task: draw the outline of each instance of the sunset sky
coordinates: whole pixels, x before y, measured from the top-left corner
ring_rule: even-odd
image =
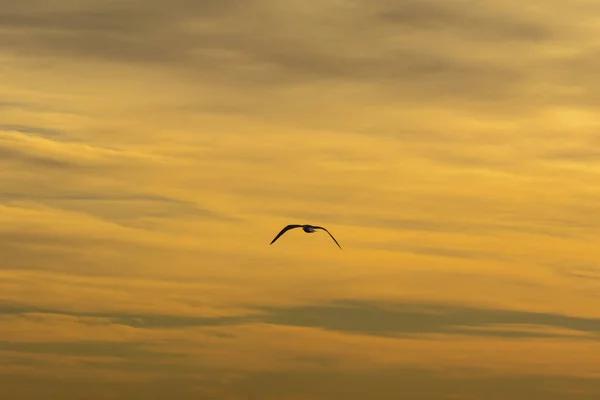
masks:
[[[2,400],[199,399],[229,400],[502,399],[600,399],[600,1],[588,0],[111,0],[0,0],[0,388]],[[324,231],[309,235],[294,229],[269,246],[278,231],[291,222],[326,226],[344,248],[341,252]]]

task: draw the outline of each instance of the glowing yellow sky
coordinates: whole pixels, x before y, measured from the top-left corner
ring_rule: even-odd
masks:
[[[600,89],[600,2],[589,0],[487,0],[396,0],[222,0],[200,1],[0,0],[0,381],[4,399],[36,399],[51,393],[59,399],[451,399],[596,399],[600,394]],[[296,229],[269,246],[271,240],[288,222],[325,225],[345,249],[341,252],[323,231],[309,236]]]

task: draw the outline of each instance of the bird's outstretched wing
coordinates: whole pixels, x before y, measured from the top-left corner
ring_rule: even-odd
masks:
[[[281,236],[286,232],[291,229],[302,227],[302,225],[295,224],[291,224],[283,228],[272,241],[270,244],[272,244]]]
[[[339,248],[342,249],[338,242],[337,241],[329,231],[325,228],[318,226],[314,226],[315,229],[319,229],[323,230],[328,233],[330,237],[331,237]]]

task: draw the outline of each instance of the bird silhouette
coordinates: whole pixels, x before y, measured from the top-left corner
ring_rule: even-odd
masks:
[[[320,226],[316,226],[305,224],[302,225],[298,224],[290,224],[283,228],[271,242],[270,244],[272,244],[281,236],[286,232],[292,229],[298,228],[302,228],[305,233],[313,233],[317,230],[322,230],[328,233],[329,235],[340,249],[342,249],[337,241],[329,231],[325,228]]]

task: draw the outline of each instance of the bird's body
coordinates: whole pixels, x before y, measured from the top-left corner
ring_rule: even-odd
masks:
[[[272,241],[270,244],[272,244],[281,236],[286,232],[291,229],[298,228],[302,228],[305,233],[313,233],[317,230],[323,230],[328,233],[331,238],[333,239],[337,246],[341,249],[341,247],[337,241],[329,231],[323,227],[306,224],[302,225],[298,224],[291,224],[284,227]]]

